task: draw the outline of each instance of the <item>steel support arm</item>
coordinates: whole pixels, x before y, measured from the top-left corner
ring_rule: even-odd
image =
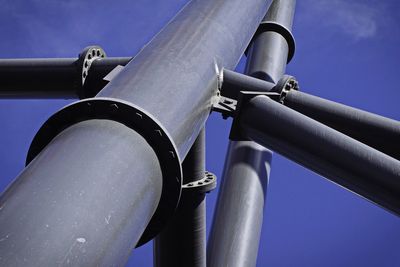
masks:
[[[297,86],[289,83],[293,81],[296,85],[298,83],[290,76],[282,78],[277,84],[264,81],[242,74],[227,70],[223,70],[221,92],[223,96],[235,99],[238,99],[238,95],[243,91],[256,92],[271,92],[267,95],[278,100],[286,106],[326,125],[376,149],[395,158],[400,159],[400,128],[400,122],[365,111],[348,106],[292,89],[289,88]]]
[[[79,101],[64,108],[51,117],[41,128],[32,143],[28,157],[28,165],[1,199],[0,236],[5,238],[0,245],[0,265],[9,266],[22,265],[21,260],[27,260],[30,266],[54,266],[62,264],[71,264],[80,266],[111,265],[122,265],[132,248],[153,238],[173,214],[179,199],[181,187],[181,164],[202,128],[217,97],[217,74],[222,67],[234,69],[271,2],[266,0],[194,0],[189,2],[171,22],[94,98]]]
[[[82,67],[79,58],[70,58],[38,59],[0,59],[0,99],[13,99],[32,98],[41,99],[54,98],[75,99],[80,98],[81,91],[83,90],[82,77]],[[124,66],[132,59],[128,57],[123,57],[119,58],[100,58],[92,62],[88,77],[92,87],[84,89],[91,92],[91,94],[85,94],[86,97],[93,96],[104,87],[106,83],[103,78],[118,65]]]
[[[358,109],[351,107],[298,91],[290,90],[287,94],[284,100],[284,105],[289,107],[301,113],[364,143],[395,158],[400,160],[400,122]]]
[[[400,216],[400,162],[393,158],[297,112],[276,102],[265,96],[256,96],[241,108],[240,115],[237,119],[237,124],[240,125],[241,133],[247,137],[275,151],[321,175]]]

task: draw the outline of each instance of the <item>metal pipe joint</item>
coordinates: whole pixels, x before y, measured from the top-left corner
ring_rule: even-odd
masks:
[[[163,182],[161,197],[155,212],[147,227],[137,245],[138,246],[144,244],[154,238],[164,226],[168,220],[173,214],[178,204],[181,193],[182,183],[182,175],[181,160],[174,142],[165,128],[149,113],[137,106],[133,104],[123,100],[112,98],[98,97],[85,99],[66,106],[48,119],[40,129],[34,138],[29,149],[26,164],[27,165],[58,135],[67,128],[72,126],[77,123],[90,120],[110,120],[118,122],[130,128],[141,135],[149,144],[156,154],[161,167]]]

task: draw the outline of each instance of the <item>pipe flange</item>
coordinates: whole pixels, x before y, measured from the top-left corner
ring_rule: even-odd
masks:
[[[78,80],[80,84],[79,84],[78,88],[82,89],[78,91],[78,95],[80,99],[85,98],[85,96],[83,90],[87,76],[89,75],[89,72],[92,62],[98,59],[105,58],[106,54],[104,50],[99,46],[89,46],[85,48],[84,48],[80,54],[79,55],[77,63],[78,63],[79,69],[79,78]]]
[[[206,171],[205,174],[204,178],[203,178],[199,180],[187,183],[182,186],[183,191],[181,192],[184,193],[189,193],[194,194],[194,193],[198,194],[201,193],[207,193],[211,191],[216,188],[217,177],[213,173]]]
[[[43,125],[35,136],[29,149],[26,164],[27,165],[37,156],[48,143],[66,128],[79,122],[94,119],[106,119],[115,121],[123,124],[137,132],[148,142],[155,152],[160,163],[163,179],[163,186],[160,200],[157,208],[147,227],[137,245],[140,246],[154,238],[161,230],[174,213],[179,201],[182,187],[182,170],[179,155],[173,140],[168,133],[157,120],[144,110],[128,102],[119,99],[98,97],[85,99],[66,106],[48,119]]]
[[[259,26],[255,34],[254,35],[253,40],[257,35],[261,33],[270,31],[275,32],[281,35],[286,41],[288,45],[288,49],[287,64],[291,61],[294,56],[295,52],[295,48],[296,46],[294,37],[290,30],[281,24],[278,23],[274,21],[262,21]],[[245,53],[247,54],[247,49]]]

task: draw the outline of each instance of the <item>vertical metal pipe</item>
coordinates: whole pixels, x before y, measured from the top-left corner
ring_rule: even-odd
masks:
[[[207,266],[214,267],[221,266],[250,267],[256,265],[257,256],[263,216],[265,193],[267,187],[270,169],[270,165],[272,154],[270,151],[251,141],[231,142],[228,151],[222,181],[220,186],[216,209],[214,213],[214,217],[207,249]]]
[[[154,267],[166,267],[171,266],[182,267],[186,266],[197,267],[206,267],[206,233],[205,218],[206,214],[205,205],[205,193],[192,193],[183,191],[179,206],[174,216],[167,226],[156,238],[154,242]],[[200,133],[185,159],[183,163],[183,178],[184,184],[196,181],[202,179],[205,173],[205,130],[203,129]]]
[[[251,76],[270,82],[277,83],[282,76],[284,74],[288,58],[289,46],[287,40],[280,34],[274,31],[266,31],[258,34],[257,36],[249,47],[248,52],[248,59],[251,64],[247,64],[246,69],[246,73]],[[294,0],[274,0],[266,15],[263,20],[263,22],[271,21],[279,24],[291,31],[292,26],[296,1]]]
[[[266,190],[268,182],[272,156],[271,151],[251,141],[230,141],[222,179],[207,250],[207,265],[211,267],[228,266],[240,266],[244,267],[255,266],[256,262],[261,231]],[[283,37],[275,32],[261,32],[254,37],[252,42],[249,46],[246,73],[261,79],[273,82],[279,80],[284,73],[288,54],[288,45]],[[292,23],[295,5],[295,0],[274,0],[269,8],[264,20],[273,21],[284,24],[289,30]]]

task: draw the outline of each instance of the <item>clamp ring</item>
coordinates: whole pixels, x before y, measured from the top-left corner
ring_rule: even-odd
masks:
[[[287,41],[288,47],[288,51],[287,64],[291,61],[294,56],[295,52],[295,41],[294,37],[289,29],[288,29],[284,26],[274,21],[262,21],[259,26],[255,34],[254,35],[253,39],[250,43],[255,39],[257,35],[261,34],[261,33],[270,31],[275,32],[279,34]],[[247,53],[248,48],[245,53],[247,54]]]
[[[142,245],[154,238],[159,233],[166,223],[173,215],[178,204],[182,188],[182,170],[179,155],[173,140],[168,133],[158,121],[150,114],[139,107],[126,101],[112,98],[99,97],[84,99],[68,105],[57,112],[46,121],[35,136],[29,149],[26,164],[27,165],[37,156],[48,143],[66,128],[80,122],[93,119],[106,119],[115,121],[121,123],[139,133],[149,144],[156,154],[159,160],[161,168],[163,180],[163,184],[161,196],[159,204],[148,225],[138,242],[137,247]]]

